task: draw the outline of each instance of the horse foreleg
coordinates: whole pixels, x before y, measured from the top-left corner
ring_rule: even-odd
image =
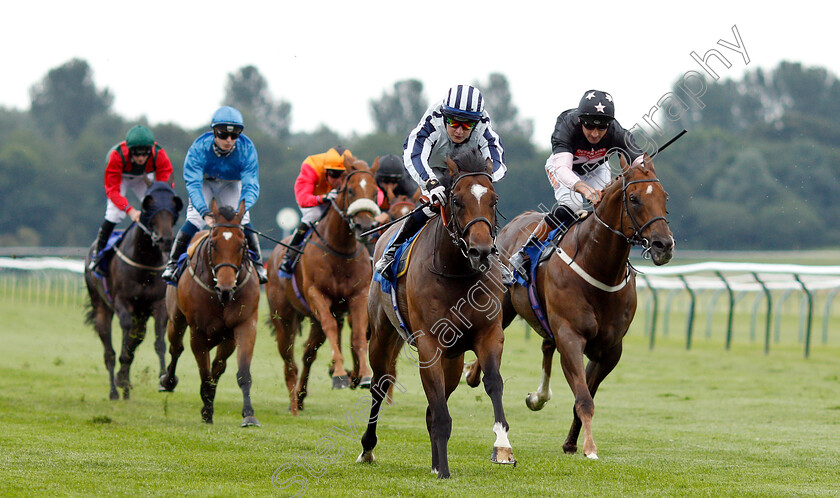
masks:
[[[241,324],[235,328],[236,346],[238,348],[237,357],[238,368],[237,375],[237,382],[242,392],[243,398],[243,407],[242,412],[243,420],[240,427],[260,426],[260,424],[254,415],[254,410],[251,403],[250,390],[252,383],[252,377],[250,372],[250,368],[256,337],[256,315],[253,318]]]
[[[116,354],[112,344],[112,330],[113,312],[100,300],[93,301],[92,297],[92,305],[95,310],[94,321],[94,325],[104,348],[104,362],[109,375],[109,400],[119,400],[119,395],[116,388],[115,375]]]
[[[120,363],[120,368],[116,378],[116,386],[123,388],[123,395],[124,399],[129,399],[132,386],[130,380],[130,370],[135,354],[136,349],[145,337],[146,329],[146,320],[148,315],[144,316],[138,315],[129,304],[118,300],[115,304],[116,312],[123,332],[123,336],[121,352],[119,359]]]
[[[403,342],[398,334],[392,330],[372,331],[369,349],[372,378],[370,388],[372,400],[368,426],[361,440],[363,450],[357,459],[356,463],[373,463],[375,459],[373,452],[378,440],[376,434],[377,424],[382,412],[382,404],[385,400],[389,405],[392,401],[393,389],[396,382],[396,360]]]
[[[298,381],[298,368],[294,358],[294,348],[295,334],[298,330],[300,325],[300,316],[289,307],[289,311],[285,312],[285,316],[282,316],[276,312],[272,313],[271,319],[275,329],[275,333],[278,351],[284,362],[284,375],[290,400],[289,409],[293,416],[297,416],[299,412],[297,383]]]
[[[318,348],[325,342],[326,337],[319,323],[314,320],[310,320],[310,334],[304,346],[302,367],[300,376],[297,387],[297,403],[299,411],[304,409],[304,399],[307,395],[307,389],[309,376],[311,371],[311,367],[316,358]]]
[[[550,381],[552,366],[553,355],[556,347],[553,339],[544,337],[542,345],[543,360],[542,365],[542,375],[540,384],[536,392],[530,392],[526,397],[526,404],[530,410],[537,411],[543,408],[546,402],[550,400],[552,396],[552,392],[550,388]]]
[[[597,449],[592,434],[591,424],[594,413],[594,403],[586,381],[587,376],[583,363],[583,352],[584,340],[576,333],[568,330],[564,331],[558,331],[557,337],[577,337],[577,340],[557,341],[557,348],[560,354],[562,367],[567,381],[575,397],[575,402],[573,410],[574,416],[571,429],[567,438],[563,445],[564,453],[573,454],[577,452],[577,440],[581,427],[584,432],[584,455],[591,459],[597,459]]]
[[[354,366],[351,376],[352,385],[364,388],[369,388],[371,383],[371,370],[368,364],[368,345],[367,334],[369,322],[367,312],[367,304],[366,299],[358,298],[351,302],[350,309],[351,341],[351,350]]]
[[[592,398],[594,397],[600,384],[615,367],[620,359],[623,345],[619,344],[611,349],[602,353],[600,357],[600,361],[590,361],[586,368],[586,377],[587,387]],[[564,448],[568,445],[576,446],[582,424],[581,420],[573,411],[574,417]],[[585,454],[589,455],[585,450]]]
[[[155,341],[154,345],[155,351],[159,359],[159,376],[163,375],[166,370],[165,356],[166,348],[166,342],[165,338],[167,331],[167,313],[165,305],[165,300],[161,299],[154,307],[153,312],[153,316],[155,323]]]
[[[427,367],[420,370],[422,384],[429,404],[426,413],[427,430],[430,436],[432,455],[432,472],[436,474],[438,478],[445,479],[450,477],[447,449],[449,439],[451,435],[452,421],[446,401],[446,389],[444,372],[440,360],[434,361],[437,355],[428,353],[428,349],[433,348],[439,352],[436,345],[437,341],[432,338],[431,343],[422,348],[418,343],[418,349],[420,364]],[[459,368],[457,372],[460,378],[461,371]]]
[[[178,361],[184,349],[183,343],[183,339],[187,326],[185,317],[180,311],[176,310],[172,317],[167,321],[167,336],[169,340],[170,362],[165,372],[160,378],[160,384],[158,390],[161,392],[173,392],[178,382],[178,378],[175,373]]]
[[[494,422],[493,431],[496,435],[491,457],[492,462],[502,464],[516,464],[508,437],[509,425],[506,419],[502,403],[503,391],[503,380],[500,373],[500,366],[503,349],[504,337],[502,329],[499,327],[482,335],[475,345],[477,360],[484,372],[483,381],[485,390],[492,402],[494,413]]]
[[[350,379],[345,368],[341,351],[339,322],[335,319],[330,310],[330,301],[318,291],[315,289],[311,289],[308,296],[308,300],[313,311],[313,315],[320,324],[324,334],[329,341],[331,350],[332,380],[333,389],[342,389],[350,386]]]
[[[216,386],[211,369],[207,335],[206,334],[192,327],[190,341],[191,347],[198,367],[200,380],[200,394],[203,404],[201,411],[202,421],[212,425],[214,410],[213,406],[216,390]],[[223,347],[220,343],[219,348]]]

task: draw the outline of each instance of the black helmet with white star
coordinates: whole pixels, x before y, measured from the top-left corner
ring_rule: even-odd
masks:
[[[614,110],[614,104],[612,96],[605,92],[597,90],[587,90],[581,99],[578,108],[579,116],[594,124],[606,124],[615,119]]]

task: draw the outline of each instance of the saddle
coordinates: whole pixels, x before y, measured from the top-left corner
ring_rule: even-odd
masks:
[[[124,230],[116,230],[112,232],[105,246],[98,255],[99,259],[97,265],[94,269],[94,273],[101,278],[107,277],[110,262],[114,255],[116,247],[119,245],[128,229]]]
[[[166,282],[176,288],[178,282],[189,264],[189,261],[193,256],[198,247],[209,235],[209,231],[204,233],[189,245],[185,253],[180,256],[177,263],[177,269],[173,278],[173,282]]]

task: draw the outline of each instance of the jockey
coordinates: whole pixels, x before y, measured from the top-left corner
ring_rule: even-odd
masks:
[[[147,180],[169,182],[173,169],[167,154],[155,140],[151,131],[146,126],[136,125],[128,131],[125,140],[113,146],[109,151],[106,159],[107,163],[104,176],[104,182],[107,199],[104,220],[98,232],[95,251],[89,265],[91,272],[100,261],[99,254],[105,246],[115,226],[123,220],[127,214],[133,222],[139,222],[141,211],[131,206],[125,195],[130,189],[141,201],[148,186]]]
[[[421,188],[423,195],[429,198],[431,204],[443,206],[446,200],[446,186],[450,180],[445,160],[462,147],[478,149],[484,158],[490,158],[493,163],[492,181],[498,181],[505,176],[504,150],[498,135],[492,128],[489,114],[485,110],[482,95],[477,88],[467,85],[456,85],[449,89],[443,100],[429,107],[414,130],[409,134],[404,145],[403,164],[412,178]],[[396,237],[376,264],[375,271],[384,276],[394,259],[397,248],[419,230],[434,213],[429,207],[414,213],[402,226]]]
[[[643,153],[636,144],[632,134],[621,126],[615,119],[613,97],[608,93],[597,90],[589,90],[584,93],[577,108],[564,111],[558,118],[551,138],[552,152],[545,165],[547,176],[553,188],[557,203],[551,213],[542,219],[521,249],[510,258],[511,269],[517,271],[526,281],[530,278],[525,263],[528,257],[524,249],[545,240],[549,232],[562,225],[566,231],[588,200],[594,208],[600,202],[604,187],[610,182],[611,174],[607,161],[610,154],[617,151],[627,156],[634,166],[643,162]]]
[[[402,158],[394,154],[389,154],[379,157],[379,167],[375,175],[376,182],[381,192],[379,206],[383,212],[375,218],[379,224],[388,222],[390,218],[387,212],[391,206],[387,194],[390,188],[393,196],[403,196],[416,201],[419,197],[419,188],[412,178],[407,174],[403,164]]]
[[[288,245],[299,249],[303,247],[305,234],[321,219],[330,205],[331,201],[337,197],[342,177],[345,171],[345,159],[353,156],[350,151],[341,146],[336,146],[323,153],[312,155],[306,158],[301,165],[301,171],[296,179],[294,189],[296,201],[302,214],[301,221]],[[299,251],[287,250],[279,267],[280,272],[290,275],[301,254]]]
[[[249,211],[259,197],[258,154],[253,142],[243,133],[244,121],[241,113],[233,107],[223,106],[212,115],[211,131],[204,133],[195,140],[187,152],[184,165],[184,179],[189,198],[186,220],[175,238],[168,263],[163,275],[163,279],[173,284],[179,258],[186,250],[193,236],[206,226],[212,227],[215,222],[209,206],[214,197],[219,206],[237,206],[244,198],[246,211],[242,220],[249,249],[255,253],[255,266],[261,283],[267,282],[267,273],[262,263],[260,248],[256,233],[251,229]]]

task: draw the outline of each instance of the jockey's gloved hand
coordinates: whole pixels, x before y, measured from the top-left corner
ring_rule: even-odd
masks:
[[[329,192],[323,196],[323,202],[328,202],[334,200],[338,195],[338,189],[334,189]]]
[[[426,182],[425,187],[429,195],[430,203],[434,205],[435,204],[443,206],[446,201],[445,189],[436,178],[432,178]]]

